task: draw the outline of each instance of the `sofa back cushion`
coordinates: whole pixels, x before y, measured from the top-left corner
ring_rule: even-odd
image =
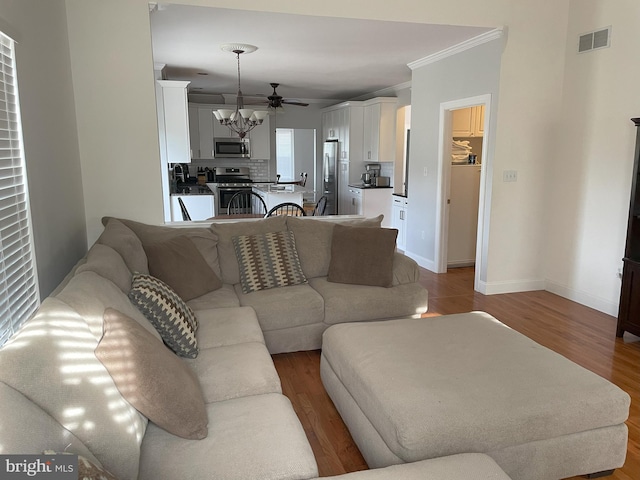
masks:
[[[217,240],[218,252],[223,283],[234,284],[240,283],[240,275],[239,266],[235,252],[233,241],[233,237],[244,235],[251,235],[283,231],[287,231],[285,216],[277,216],[255,221],[245,221],[213,223],[210,228]]]
[[[142,243],[144,247],[156,243],[168,241],[180,236],[186,236],[192,241],[207,263],[219,277],[221,276],[216,239],[208,226],[196,227],[170,227],[166,226],[150,225],[126,219],[117,219],[123,224],[132,230]],[[105,224],[112,218],[106,217],[101,220]],[[139,272],[142,273],[150,273],[148,272]]]
[[[105,229],[96,242],[102,244],[109,246],[121,255],[129,269],[132,272],[148,273],[147,257],[143,248],[140,240],[134,232],[120,221],[114,218],[110,218],[105,224]]]
[[[287,217],[287,228],[293,232],[300,261],[303,271],[307,278],[311,278],[327,276],[331,257],[331,250],[333,231],[335,224],[368,227],[380,227],[384,216],[380,215],[373,218],[336,221],[332,220],[324,220],[302,217]]]
[[[0,416],[0,445],[2,445],[2,454],[40,454],[44,451],[50,449],[61,452],[66,451],[84,456],[94,462],[99,463],[90,451],[71,431],[64,427],[44,410],[20,392],[7,384],[0,382],[0,404],[4,413]]]
[[[153,326],[137,308],[132,304],[127,295],[120,290],[113,282],[89,270],[76,275],[56,297],[64,302],[80,314],[85,320],[91,332],[97,341],[103,336],[103,316],[105,309],[109,307],[114,308],[122,312],[139,323],[160,340],[160,335]]]
[[[57,298],[49,297],[42,304],[35,316],[24,325],[0,351],[0,380],[20,392],[86,445],[103,466],[119,478],[128,479],[137,478],[140,453],[140,444],[146,430],[147,420],[120,395],[110,375],[93,353],[99,342],[83,318],[73,309]],[[94,274],[87,272],[73,278]]]
[[[111,281],[122,290],[125,294],[129,292],[131,285],[132,274],[121,255],[112,248],[106,245],[97,243],[92,246],[87,255],[86,262],[79,266],[76,270],[76,274],[86,271],[91,271]]]

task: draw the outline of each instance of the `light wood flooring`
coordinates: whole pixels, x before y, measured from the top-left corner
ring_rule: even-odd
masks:
[[[539,343],[559,353],[616,384],[632,396],[630,416],[628,421],[629,439],[626,464],[607,479],[615,480],[640,480],[640,338],[627,334],[622,340],[615,337],[617,319],[545,291],[485,296],[473,291],[473,268],[450,269],[448,274],[435,274],[421,269],[421,282],[429,292],[429,311],[425,316],[432,316],[480,310],[488,312],[504,323]],[[367,465],[322,385],[319,373],[320,351],[273,355],[274,362],[281,379],[283,391],[290,399],[307,435],[315,455],[321,477],[367,469]]]

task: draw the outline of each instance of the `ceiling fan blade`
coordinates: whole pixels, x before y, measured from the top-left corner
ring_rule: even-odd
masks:
[[[281,103],[290,105],[303,106],[307,106],[310,104],[302,102],[301,102],[297,100],[289,99],[283,99]]]

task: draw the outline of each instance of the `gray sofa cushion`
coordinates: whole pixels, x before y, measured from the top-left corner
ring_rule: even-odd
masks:
[[[212,308],[195,311],[199,322],[199,327],[196,333],[199,347],[203,349],[232,345],[243,343],[255,342],[264,344],[264,338],[254,310],[250,307],[237,307],[233,308]]]
[[[134,232],[144,246],[155,243],[170,240],[178,236],[187,236],[196,246],[209,266],[213,269],[217,276],[221,277],[220,266],[218,260],[218,251],[215,237],[208,226],[196,227],[171,227],[145,224],[126,219],[117,219]],[[104,217],[101,222],[105,224],[113,217]]]
[[[223,283],[236,284],[240,283],[240,273],[232,239],[234,236],[245,235],[252,235],[271,232],[286,231],[286,216],[278,216],[256,221],[243,221],[223,223],[213,223],[210,227],[217,241],[221,272],[221,278]]]
[[[221,288],[198,297],[187,302],[187,305],[195,311],[202,309],[209,309],[213,307],[220,308],[226,308],[239,307],[240,303],[237,295],[234,286],[230,284],[223,284]]]
[[[198,479],[203,477],[203,471],[210,477],[228,480],[264,479],[295,480],[313,478],[318,476],[317,466],[310,446],[303,429],[288,399],[280,394],[262,394],[207,404],[207,408],[210,421],[208,438],[199,441],[185,440],[167,433],[151,423],[141,447],[141,462],[138,480],[157,480]],[[170,458],[170,462],[159,462],[157,458]]]
[[[343,284],[328,282],[326,277],[309,279],[309,284],[323,297],[324,305],[324,322],[328,324],[415,316],[427,312],[428,302],[428,292],[418,283],[413,283],[394,286],[390,288]]]
[[[287,219],[287,228],[294,233],[297,248],[302,268],[307,278],[326,276],[328,272],[331,255],[331,248],[333,229],[336,224],[369,227],[381,227],[383,215],[373,218],[336,221],[332,219],[325,219],[321,220],[308,217],[281,217]]]
[[[123,259],[121,255],[112,248],[106,245],[95,243],[88,252],[86,262],[81,265],[76,269],[76,273],[81,273],[85,271],[91,271],[111,281],[121,289],[126,295],[131,287],[131,282],[132,274]]]
[[[342,475],[329,477],[323,477],[327,480],[471,480],[510,480],[509,476],[500,468],[492,458],[484,454],[472,453],[467,453],[392,466],[371,470],[360,471]]]
[[[121,255],[131,272],[148,273],[147,258],[139,238],[132,230],[119,220],[114,218],[109,218],[106,222],[104,230],[96,242],[102,244],[109,246]]]
[[[98,341],[90,330],[84,318],[57,298],[49,297],[44,301],[36,315],[0,350],[0,380],[19,391],[41,408],[88,447],[103,466],[119,478],[136,478],[138,470],[139,447],[146,430],[147,420],[129,403],[119,393],[110,375],[94,354]],[[73,277],[93,275],[90,271]],[[114,285],[115,290],[122,294]]]
[[[312,288],[306,284],[258,291],[247,294],[242,293],[241,287],[238,283],[235,287],[242,306],[250,306],[256,311],[262,331],[268,331],[322,322],[324,315],[324,303],[322,297]]]
[[[279,377],[267,349],[263,343],[241,343],[239,344],[205,349],[201,349],[198,358],[186,361],[196,373],[200,382],[206,403],[222,401],[240,397],[270,393],[282,393]]]
[[[99,462],[87,448],[72,432],[65,428],[45,411],[20,392],[0,381],[0,404],[4,413],[0,416],[0,432],[2,432],[2,454],[37,454],[49,449],[60,451],[67,451],[83,455],[94,462],[99,464]]]

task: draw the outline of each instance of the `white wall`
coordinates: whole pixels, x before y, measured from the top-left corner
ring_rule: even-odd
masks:
[[[638,32],[640,28],[640,3],[634,0],[607,2],[592,0],[571,0],[564,73],[564,93],[557,131],[557,148],[549,163],[545,194],[547,211],[545,264],[548,289],[613,315],[617,315],[620,287],[617,271],[622,265],[627,224],[635,134],[635,128],[629,118],[640,116],[640,96],[637,91],[640,73]],[[611,47],[583,54],[577,54],[578,35],[612,25]]]
[[[87,247],[84,205],[82,188],[67,33],[65,5],[63,0],[50,0],[46,2],[35,0],[0,0],[0,29],[18,41],[16,49],[17,73],[21,107],[23,134],[40,292],[42,298],[47,296],[85,252]]]
[[[503,46],[503,38],[473,48],[435,63],[414,70],[412,79],[411,140],[409,167],[409,207],[408,216],[410,220],[407,231],[407,251],[425,267],[434,269],[436,264],[435,251],[438,182],[440,103],[486,94],[492,94],[491,113],[488,143],[490,148],[486,162],[488,169],[494,161],[495,130],[501,57]],[[423,176],[426,167],[428,176]],[[486,272],[481,278],[486,281]]]

